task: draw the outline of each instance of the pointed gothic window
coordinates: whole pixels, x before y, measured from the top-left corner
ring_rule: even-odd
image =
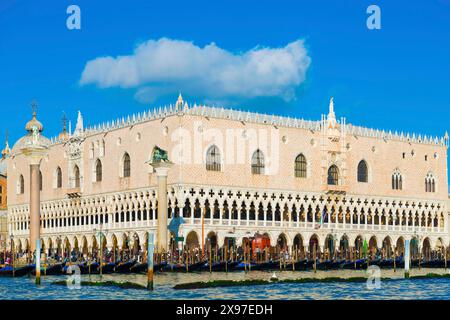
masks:
[[[435,191],[435,180],[434,176],[431,172],[429,173],[428,173],[425,179],[425,191],[428,192],[434,193]]]
[[[17,187],[17,193],[20,194],[24,194],[24,190],[25,186],[24,183],[24,179],[23,175],[20,175],[18,180]]]
[[[75,181],[74,186],[76,188],[80,188],[80,171],[78,166],[76,165],[75,164],[74,171],[74,183]]]
[[[397,170],[393,172],[392,179],[392,189],[395,190],[402,190],[402,177],[401,173]]]
[[[264,174],[265,165],[264,162],[264,156],[262,152],[259,149],[255,151],[252,157],[252,165],[251,163],[252,174]]]
[[[62,171],[60,167],[58,167],[56,171],[56,187],[58,188],[62,188]]]
[[[95,167],[95,181],[97,182],[101,182],[102,180],[102,164],[100,160],[101,159],[97,159]]]
[[[339,171],[337,166],[335,165],[333,165],[329,167],[328,172],[328,176],[327,181],[329,185],[338,185],[339,177]]]
[[[305,156],[302,154],[300,154],[296,157],[295,162],[295,177],[304,178],[306,178],[307,174],[307,162]]]
[[[206,170],[211,171],[221,171],[221,157],[219,149],[217,146],[213,145],[208,148],[206,156]]]
[[[131,162],[130,157],[128,153],[125,153],[123,159],[123,177],[130,177],[131,175]]]
[[[357,172],[357,181],[367,183],[368,181],[368,170],[367,163],[363,160],[361,160],[358,165]]]

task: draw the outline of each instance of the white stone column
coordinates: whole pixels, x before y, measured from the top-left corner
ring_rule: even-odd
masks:
[[[165,162],[158,162],[152,164],[157,176],[158,190],[158,207],[157,240],[156,246],[159,252],[166,251],[167,253],[168,247],[168,216],[167,218],[168,210],[167,187],[167,178],[169,170],[173,163]]]
[[[35,251],[36,244],[36,240],[40,238],[40,199],[39,176],[39,162],[32,162],[30,165],[30,246],[31,252]]]

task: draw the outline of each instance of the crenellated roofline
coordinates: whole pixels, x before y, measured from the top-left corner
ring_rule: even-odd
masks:
[[[273,125],[279,127],[283,127],[303,129],[313,131],[320,131],[324,123],[326,116],[322,115],[322,120],[317,121],[281,116],[264,114],[253,112],[201,105],[194,104],[190,107],[188,103],[183,101],[180,95],[176,104],[157,108],[117,119],[88,127],[84,129],[83,136],[87,137],[127,127],[176,115],[191,115],[230,120],[244,122]],[[420,134],[399,132],[398,131],[374,129],[350,124],[345,124],[345,133],[349,135],[387,140],[449,147],[449,138],[447,133],[442,137],[424,135]],[[50,139],[52,144],[57,144],[65,142],[64,138],[57,136]],[[341,118],[337,123],[345,123],[345,118]],[[73,136],[71,132],[68,133]]]

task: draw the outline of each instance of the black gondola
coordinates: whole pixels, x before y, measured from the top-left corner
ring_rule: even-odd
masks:
[[[136,260],[131,260],[129,261],[117,264],[114,269],[114,272],[117,273],[130,273],[130,270],[132,266],[136,264]]]
[[[95,274],[99,273],[98,266],[99,268],[99,264],[97,262],[93,262],[91,263],[82,263],[78,264],[78,266],[80,269],[80,273],[83,274]]]
[[[154,272],[161,272],[165,265],[167,265],[167,262],[161,262],[157,264],[154,264]]]
[[[46,267],[41,267],[41,275],[45,275],[43,276],[50,275],[62,275],[64,271],[64,269],[65,263],[56,263],[58,264],[51,265],[45,268]],[[30,271],[32,275],[35,275],[36,272],[34,267],[34,269]]]
[[[320,262],[316,262],[316,269],[319,270],[329,270],[331,266],[333,263],[333,261],[331,260],[325,260],[327,261]]]
[[[148,267],[147,263],[135,263],[130,269],[130,273],[146,273],[148,269]]]
[[[258,263],[254,266],[252,266],[252,270],[259,270],[264,271],[275,270],[279,270],[280,268],[280,263],[277,261],[270,261],[268,262],[264,262]],[[288,265],[286,265],[286,269],[288,269]],[[290,267],[292,270],[292,265]]]
[[[285,270],[289,271],[293,271],[295,268],[295,271],[304,270],[306,270],[306,266],[307,260],[305,259],[306,260],[302,260],[292,263],[290,263],[286,264],[286,266]]]
[[[381,268],[393,268],[394,264],[394,260],[392,259],[383,259],[379,262],[378,266]]]
[[[343,260],[334,260],[329,266],[329,270],[336,270],[341,269],[344,264],[347,261]]]
[[[342,266],[343,269],[356,269],[358,270],[367,268],[367,261],[364,259],[357,259],[359,260],[345,262]]]
[[[186,270],[186,265],[184,264],[175,264],[169,263],[162,267],[162,271],[165,272],[185,272]]]
[[[30,273],[35,267],[35,265],[26,265],[26,266],[15,268],[14,267],[14,271],[12,266],[7,266],[3,268],[0,269],[0,276],[12,277],[14,274],[14,277],[21,277],[26,275]]]
[[[103,264],[102,267],[102,274],[110,274],[114,272],[114,269],[116,265],[116,263],[112,262],[108,262],[110,263]],[[100,270],[99,271],[100,273]]]
[[[226,262],[213,262],[211,265],[211,271],[217,272],[226,271],[232,271],[235,266],[239,264],[239,262],[237,261],[232,262],[228,261],[226,265]],[[207,262],[201,266],[200,270],[204,271],[208,271],[210,270],[209,263]]]
[[[255,270],[256,269],[254,268],[258,266],[254,263],[249,263],[239,262],[239,263],[233,266],[231,270],[232,271],[243,271],[247,270],[247,271],[251,270]]]

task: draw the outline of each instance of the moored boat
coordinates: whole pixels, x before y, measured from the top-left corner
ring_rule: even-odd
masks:
[[[115,266],[114,271],[116,273],[130,273],[130,270],[132,266],[136,264],[136,260],[131,260],[129,261],[120,263]]]
[[[116,263],[112,262],[108,262],[110,263],[106,263],[102,265],[102,274],[109,274],[114,272],[114,269],[116,265]]]
[[[130,269],[130,273],[146,273],[148,270],[148,264],[146,263],[135,263]]]
[[[24,266],[12,269],[14,268],[11,266],[6,266],[0,269],[0,276],[13,277],[11,276],[17,277],[21,277],[26,275],[30,273],[35,267],[35,265],[28,265]]]
[[[239,263],[233,266],[231,271],[245,271],[245,270],[249,271],[253,269],[254,270],[256,269],[254,269],[257,265],[255,263],[239,262]]]
[[[65,263],[58,263],[45,267],[41,267],[41,275],[45,275],[43,276],[50,275],[62,275],[64,270]],[[31,270],[31,274],[34,275],[35,275],[36,271],[35,268]]]

